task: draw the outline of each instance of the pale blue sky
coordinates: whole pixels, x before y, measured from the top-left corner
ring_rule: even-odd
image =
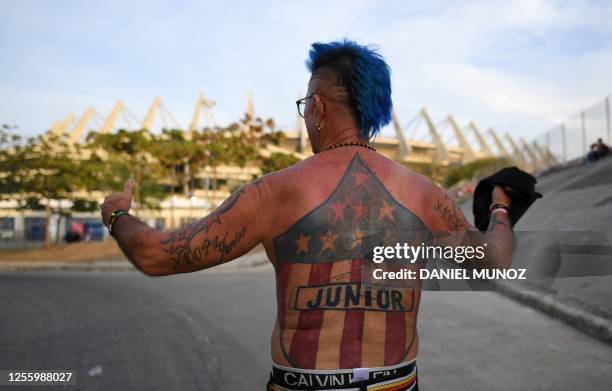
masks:
[[[244,113],[247,91],[252,91],[257,115],[274,118],[281,127],[292,128],[296,120],[294,101],[305,92],[308,75],[304,65],[310,43],[350,37],[361,43],[376,44],[392,69],[394,108],[405,123],[422,107],[427,106],[436,122],[452,112],[463,124],[472,119],[483,129],[492,125],[497,130],[531,138],[612,92],[612,3],[544,0],[516,1],[289,1],[218,2],[192,1],[52,1],[0,0],[0,123],[18,124],[21,134],[38,134],[71,111],[79,116],[89,104],[105,117],[119,98],[141,119],[154,96],[158,94],[183,127],[188,126],[199,91],[217,102],[213,115],[222,125],[236,120]]]

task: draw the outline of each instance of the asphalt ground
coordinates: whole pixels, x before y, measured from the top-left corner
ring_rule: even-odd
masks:
[[[275,313],[274,278],[270,265],[240,269],[211,270],[187,275],[153,278],[134,272],[86,272],[60,271],[0,273],[0,304],[2,311],[0,326],[0,369],[74,369],[77,373],[77,386],[51,387],[14,387],[18,390],[64,389],[69,390],[241,390],[264,389],[271,365],[269,343]],[[612,347],[588,336],[561,322],[493,292],[424,292],[419,318],[420,350],[418,361],[420,389],[427,390],[555,390],[612,389]]]

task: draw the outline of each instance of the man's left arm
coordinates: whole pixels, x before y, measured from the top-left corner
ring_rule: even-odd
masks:
[[[514,235],[512,227],[507,211],[497,209],[491,212],[491,216],[487,232],[481,232],[468,222],[458,205],[442,190],[436,187],[433,195],[435,200],[432,214],[434,243],[438,245],[455,247],[459,246],[484,247],[484,259],[489,262],[468,262],[460,265],[469,268],[483,268],[490,267],[502,269],[508,268],[512,261],[514,242]],[[500,186],[494,186],[492,194],[492,205],[501,204],[509,206],[513,202]]]

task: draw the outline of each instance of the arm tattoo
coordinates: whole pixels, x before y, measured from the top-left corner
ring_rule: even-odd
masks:
[[[220,205],[215,212],[218,216],[230,210],[237,202],[241,195],[245,193],[245,192],[244,188],[241,188],[235,192]]]
[[[434,209],[439,216],[451,229],[455,231],[459,231],[465,229],[466,225],[463,221],[461,216],[461,212],[457,210],[455,203],[451,200],[449,196],[445,194],[443,199],[437,198],[434,205]]]
[[[487,232],[493,232],[497,226],[501,226],[508,227],[508,224],[497,216],[497,213],[493,213],[491,217],[491,218]]]
[[[218,260],[214,264],[222,262],[225,258],[238,244],[246,235],[247,225],[243,226],[240,230],[231,235],[226,231],[220,234],[215,234],[212,238],[206,235],[200,241],[194,241],[194,238],[202,232],[207,234],[214,225],[222,225],[221,216],[235,206],[241,195],[245,193],[245,189],[242,188],[235,192],[227,199],[214,211],[209,216],[191,223],[170,234],[171,235],[167,238],[159,242],[166,247],[165,252],[169,254],[174,264],[176,271],[187,271],[193,266],[201,262],[213,250],[219,255]]]

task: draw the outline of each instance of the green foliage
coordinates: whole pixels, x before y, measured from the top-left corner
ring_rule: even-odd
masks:
[[[156,165],[160,163],[155,159],[155,139],[148,130],[129,131],[121,129],[114,133],[108,133],[104,134],[92,132],[88,134],[86,148],[92,153],[87,163],[98,168],[87,181],[91,190],[120,190],[127,179],[131,176],[135,182],[134,199],[138,206],[145,206],[151,208],[159,208],[159,202],[164,196],[159,181],[161,177]]]
[[[222,165],[234,165],[242,168],[251,163],[261,163],[260,149],[271,143],[278,145],[284,138],[284,133],[276,131],[274,122],[271,118],[265,121],[260,118],[251,118],[247,113],[241,120],[226,127],[205,128],[201,131],[192,133],[190,151],[185,162],[189,176],[189,182],[192,183],[195,175],[208,166],[213,172],[213,189],[218,189],[217,168]]]
[[[273,152],[269,157],[261,159],[261,169],[263,174],[277,171],[293,165],[299,162],[301,160],[295,156],[291,154],[287,154],[278,152]]]
[[[27,197],[27,198],[23,200],[19,200],[17,210],[36,210],[40,211],[45,209],[45,205],[41,205],[39,198],[35,197]]]
[[[502,158],[486,158],[473,161],[467,164],[454,166],[449,169],[444,183],[447,188],[463,180],[471,179],[473,177],[486,176],[506,166],[511,165],[510,159]]]
[[[397,161],[402,165],[410,170],[420,174],[426,176],[431,179],[433,179],[434,169],[433,165],[430,163],[417,163],[402,161]]]
[[[76,151],[68,145],[63,137],[53,135],[49,133],[14,144],[7,148],[3,148],[0,152],[0,168],[3,173],[0,185],[4,192],[19,193],[27,197],[51,200],[70,198],[70,194],[83,186],[82,178],[84,168],[80,166],[79,160],[74,158]]]
[[[18,168],[21,181],[25,190],[48,200],[57,200],[69,198],[71,193],[81,188],[83,184],[81,180],[82,174],[78,159],[74,159],[76,152],[69,147],[64,137],[48,134],[29,140],[26,145],[23,156],[24,159]]]
[[[73,200],[73,204],[71,208],[72,211],[77,212],[92,212],[100,209],[97,201],[93,200],[93,201],[78,198],[80,199],[78,199]]]
[[[187,163],[188,156],[192,153],[193,147],[193,143],[185,138],[185,134],[182,130],[174,129],[163,129],[161,134],[157,136],[153,136],[150,152],[156,160],[160,178],[170,177],[172,193],[177,186],[185,180],[185,167]],[[180,178],[177,177],[177,173],[179,174]]]
[[[92,192],[107,192],[120,190],[127,178],[132,177],[136,184],[134,194],[134,207],[159,208],[161,200],[169,195],[165,188],[188,195],[195,190],[196,177],[206,169],[211,169],[214,190],[223,181],[217,178],[217,167],[224,165],[231,165],[243,168],[250,164],[260,164],[264,173],[281,169],[300,161],[297,157],[277,152],[265,158],[260,155],[260,150],[270,144],[279,145],[285,137],[282,131],[278,131],[272,119],[265,120],[245,115],[241,120],[226,127],[207,128],[188,134],[179,129],[164,129],[157,136],[144,129],[136,131],[119,130],[113,133],[90,132],[82,145],[69,142],[67,135],[59,135],[48,132],[40,136],[26,139],[12,133],[13,126],[0,125],[0,199],[16,199],[20,209],[45,210],[47,233],[50,214],[66,216],[73,212],[91,212],[98,209],[97,201],[91,199]],[[62,209],[61,205],[64,200],[72,201],[72,207]],[[226,185],[234,188],[239,182]],[[59,235],[59,218],[56,231]]]
[[[59,136],[50,132],[24,141],[17,137],[0,137],[0,142],[3,146],[0,150],[0,168],[2,172],[0,179],[0,188],[4,194],[9,193],[14,199],[17,194],[18,209],[45,210],[45,227],[48,227],[51,213],[56,213],[61,216],[67,213],[61,207],[61,200],[72,200],[77,192],[86,187],[84,179],[88,177],[91,167],[83,165],[78,157],[82,152],[79,145],[69,145],[65,136]],[[49,238],[47,234],[44,241],[49,244]],[[56,232],[59,232],[59,226],[60,218],[58,223]]]
[[[19,172],[19,167],[24,158],[24,140],[18,135],[11,132],[12,127],[4,124],[0,128],[0,200],[10,198],[10,195],[19,192],[21,187]]]

